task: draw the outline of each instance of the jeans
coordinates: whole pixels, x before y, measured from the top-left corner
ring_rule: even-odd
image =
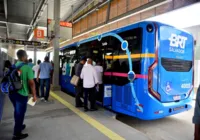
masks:
[[[50,88],[50,78],[46,78],[48,79],[40,79],[40,85],[41,93],[41,97],[45,98],[45,100],[48,100],[49,96]],[[44,96],[44,93],[44,87],[46,87],[46,92]]]
[[[40,97],[39,90],[40,85],[39,82],[38,83],[36,77],[34,80],[36,89],[36,93],[37,97]]]
[[[84,88],[84,108],[87,109],[88,107],[88,94],[89,96],[90,104],[90,108],[93,109],[95,108],[96,98],[95,92],[95,88]]]
[[[16,135],[20,134],[22,130],[22,126],[24,122],[24,119],[27,108],[28,96],[23,96],[17,93],[11,93],[13,94],[9,94],[9,97],[14,107],[14,118],[15,122],[14,131],[14,135]]]

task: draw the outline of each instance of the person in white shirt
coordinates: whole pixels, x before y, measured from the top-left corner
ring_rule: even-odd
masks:
[[[97,90],[98,94],[97,95],[97,100],[98,98],[101,102],[103,99],[103,95],[102,97],[103,93],[103,79],[102,81],[103,76],[103,72],[102,61],[97,61],[96,65],[97,64],[98,65],[94,66],[94,67],[97,73],[98,80],[99,82],[99,87],[98,85]]]
[[[89,58],[87,61],[87,65],[84,66],[81,73],[81,79],[83,79],[84,95],[85,95],[84,98],[84,107],[85,111],[88,111],[88,96],[89,94],[90,102],[90,110],[93,111],[97,110],[95,106],[96,101],[95,97],[96,99],[95,90],[95,86],[99,84],[97,73],[95,69],[92,65],[92,59]]]
[[[40,97],[39,92],[39,82],[37,82],[37,78],[38,72],[40,67],[39,66],[41,62],[39,59],[37,62],[37,65],[33,66],[32,70],[34,71],[34,80],[36,88],[36,93],[37,97]]]

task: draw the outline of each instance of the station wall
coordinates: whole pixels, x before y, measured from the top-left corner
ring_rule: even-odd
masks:
[[[86,38],[105,32],[131,24],[145,19],[165,13],[194,3],[200,0],[173,0],[159,6],[151,8],[145,11],[140,11],[153,5],[151,4],[153,3],[158,4],[163,0],[157,1],[159,0],[112,0],[110,8],[108,21],[106,21],[108,9],[109,9],[107,4],[102,7],[94,12],[86,16],[77,22],[73,24],[73,29],[72,34],[75,38],[65,44],[69,44],[80,40]],[[111,22],[118,19],[118,18],[125,17],[131,14],[135,14],[133,15],[111,24],[108,22]],[[91,30],[94,29],[91,33],[83,34],[84,33]],[[84,35],[77,37],[75,37],[81,34],[82,34]],[[95,30],[96,27],[97,29]]]

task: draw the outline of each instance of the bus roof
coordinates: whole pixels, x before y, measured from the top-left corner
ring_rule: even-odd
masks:
[[[77,42],[70,44],[61,48],[60,47],[60,51],[61,51],[65,49],[73,47],[77,47]]]

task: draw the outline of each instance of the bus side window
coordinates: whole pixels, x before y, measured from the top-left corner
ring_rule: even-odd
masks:
[[[127,31],[124,32],[119,34],[123,39],[128,41],[129,46],[129,50],[131,53],[132,54],[141,54],[142,52],[142,28],[138,28],[134,29]],[[132,62],[133,70],[136,74],[140,74],[141,72],[141,59],[140,57],[138,58],[132,58]],[[126,53],[122,50],[120,50],[120,55],[124,54]]]

